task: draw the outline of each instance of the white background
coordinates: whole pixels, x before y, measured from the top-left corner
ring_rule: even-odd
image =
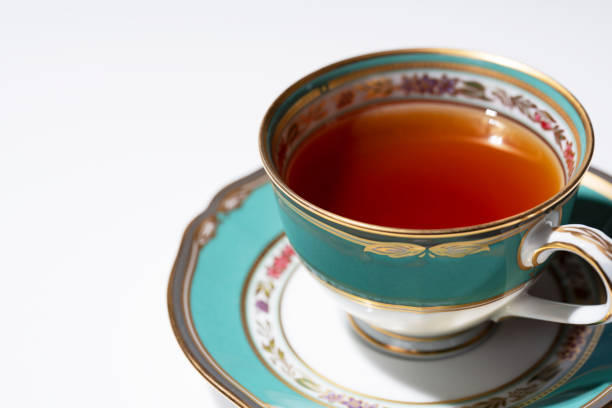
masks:
[[[612,3],[601,1],[357,1],[134,1],[2,1],[0,7],[0,307],[2,330],[0,341],[0,406],[80,407],[153,406],[210,407],[220,398],[185,358],[175,340],[168,321],[165,294],[167,279],[184,227],[222,186],[258,168],[257,135],[261,119],[272,100],[299,77],[339,59],[377,50],[423,46],[457,47],[487,51],[517,59],[550,74],[574,92],[589,112],[598,138],[593,165],[612,173],[612,52]]]

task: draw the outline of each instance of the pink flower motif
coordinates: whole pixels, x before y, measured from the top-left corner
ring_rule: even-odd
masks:
[[[294,257],[292,256],[295,255],[295,251],[292,246],[288,245],[283,249],[281,255],[288,258]]]
[[[279,257],[276,257],[274,260],[272,265],[267,268],[267,275],[275,279],[277,279],[281,276],[288,264],[289,263],[287,259]]]
[[[540,123],[542,128],[545,130],[551,130],[553,127],[551,123],[545,121],[541,121]]]
[[[282,250],[281,254],[275,257],[271,266],[268,266],[266,274],[274,279],[278,279],[286,269],[295,253],[294,249],[289,245],[288,245]]]
[[[575,164],[574,157],[575,155],[572,142],[568,141],[567,141],[566,145],[563,151],[564,157],[570,174],[573,172]]]
[[[541,113],[536,111],[533,115],[533,120],[541,125],[542,129],[546,130],[550,130],[553,129],[553,124],[541,115]]]

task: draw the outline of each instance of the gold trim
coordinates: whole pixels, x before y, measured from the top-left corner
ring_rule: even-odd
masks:
[[[517,264],[521,270],[529,270],[534,269],[535,265],[529,266],[523,264],[521,257],[522,248],[525,240],[531,231],[531,228],[537,225],[547,214],[543,214],[540,218],[535,220],[532,224],[530,224],[528,229],[522,236],[517,249],[516,254]],[[562,206],[571,198],[571,194],[567,199],[562,202],[556,210],[559,214],[559,220],[561,223],[563,212]]]
[[[585,186],[594,190],[612,200],[612,184],[604,179],[591,172],[587,172],[581,183],[576,189],[575,194],[577,194],[580,186]],[[527,266],[523,264],[520,255],[524,242],[530,231],[527,231],[522,237],[517,250],[517,263],[522,270],[528,270],[533,269],[533,266]],[[559,219],[561,223],[563,215],[563,207],[573,196],[573,194],[569,194],[563,201],[559,203],[559,207],[555,210],[559,213]],[[528,227],[529,229],[537,224],[546,215],[544,215],[535,221]]]
[[[214,234],[206,234],[203,240],[199,234],[197,241],[193,244],[187,269],[187,274],[182,286],[183,306],[186,318],[185,320],[188,331],[197,347],[205,358],[225,379],[242,392],[264,408],[272,407],[270,405],[262,401],[239,383],[221,367],[207,350],[193,325],[193,318],[190,307],[191,303],[191,285],[197,259],[199,254],[199,250],[213,238]],[[254,189],[263,185],[267,181],[265,177],[258,177],[258,178],[239,186],[235,189],[225,194],[223,200],[219,203],[217,213],[226,213],[238,209]],[[241,406],[248,407],[234,395],[226,391],[222,384],[218,384],[223,388],[215,387],[227,396],[232,395],[230,398],[233,402],[239,401]],[[198,234],[202,233],[202,228],[198,228]],[[215,229],[218,224],[216,220]]]
[[[426,306],[424,307],[385,303],[367,299],[344,291],[335,287],[321,278],[312,271],[311,275],[328,288],[332,290],[339,295],[348,299],[353,302],[358,303],[366,307],[374,309],[391,310],[399,310],[417,313],[426,313],[447,312],[467,309],[485,305],[509,296],[531,283],[531,279],[499,295],[480,301],[456,305],[432,306]]]
[[[393,353],[411,356],[428,356],[447,353],[459,350],[470,346],[480,340],[490,332],[493,326],[492,324],[489,325],[477,335],[465,343],[452,347],[446,349],[426,351],[422,351],[411,349],[406,349],[379,341],[368,334],[360,327],[356,323],[353,318],[349,315],[349,322],[356,333],[366,341],[374,346],[388,351]],[[465,399],[472,399],[478,397],[469,397]],[[443,401],[446,402],[457,402],[455,401]]]
[[[531,230],[531,226],[532,227],[538,224],[545,216],[546,215],[542,215],[539,219],[535,220],[534,221],[530,226],[530,227],[522,236],[516,251],[516,258],[517,264],[521,270],[526,271],[526,270],[530,270],[534,268],[534,266],[528,266],[524,264],[521,258],[521,254],[524,243]]]
[[[412,49],[389,51],[364,55],[348,59],[335,63],[316,71],[296,82],[278,97],[267,111],[260,129],[259,145],[260,153],[265,170],[275,187],[279,189],[288,197],[318,216],[338,224],[362,231],[389,236],[408,238],[423,238],[430,237],[435,238],[464,236],[477,234],[504,228],[530,220],[539,214],[549,210],[555,206],[573,191],[584,175],[592,158],[594,138],[590,121],[583,107],[571,93],[551,78],[540,72],[528,66],[509,59],[480,52],[437,48],[428,49]],[[526,212],[507,218],[490,223],[467,227],[450,229],[428,230],[418,230],[384,227],[352,220],[335,214],[317,207],[301,198],[286,186],[268,159],[265,146],[266,132],[274,113],[283,102],[296,90],[308,82],[319,76],[338,68],[352,63],[377,57],[402,54],[418,54],[427,53],[441,54],[478,59],[517,70],[538,79],[552,88],[563,96],[572,106],[576,111],[584,127],[587,144],[583,162],[579,168],[575,170],[574,176],[562,190],[550,199]]]
[[[611,182],[600,176],[590,172],[585,175],[584,181],[584,185],[597,193],[602,195],[608,199],[612,200],[612,182]],[[604,321],[610,319],[612,316],[612,305],[611,310],[607,315]],[[612,286],[612,282],[608,281],[609,287]],[[612,390],[612,386],[610,386],[608,390]],[[607,279],[607,274],[603,274]],[[608,292],[607,296],[610,296],[610,292]],[[602,276],[599,270],[598,273]]]
[[[183,305],[185,316],[189,317],[186,321],[186,325],[189,333],[197,347],[207,361],[230,383],[253,400],[264,407],[270,407],[270,405],[262,401],[239,383],[221,367],[207,350],[193,325],[193,319],[190,306],[191,286],[195,264],[190,261],[188,275],[183,283]],[[222,385],[211,381],[211,377],[206,378],[219,390],[227,396],[231,396],[232,401],[237,403],[241,406],[248,407],[233,394],[225,389]],[[198,250],[192,250],[191,260],[196,260],[199,247]]]
[[[609,385],[597,395],[594,399],[590,401],[585,405],[582,406],[582,408],[590,408],[606,396],[611,392],[612,392],[612,385]],[[610,408],[609,402],[606,406],[600,408]]]
[[[583,226],[571,225],[561,225],[553,229],[556,231],[569,234],[578,239],[585,241],[594,246],[605,256],[612,261],[612,243],[609,242],[603,237],[592,229]]]
[[[588,172],[585,176],[581,184],[594,191],[604,196],[610,200],[612,200],[612,182],[592,172]]]
[[[449,242],[439,244],[429,247],[403,242],[392,242],[378,241],[362,238],[344,231],[340,230],[322,222],[304,212],[295,206],[281,194],[277,195],[284,205],[301,217],[317,227],[329,233],[347,241],[360,245],[364,247],[363,251],[377,254],[387,256],[391,258],[399,258],[417,256],[422,257],[427,253],[432,259],[436,256],[459,258],[481,252],[490,250],[489,246],[515,235],[525,230],[532,225],[529,223],[495,236],[478,240]]]
[[[371,329],[384,335],[405,341],[418,342],[429,342],[442,340],[451,338],[466,333],[473,328],[470,328],[451,334],[433,337],[412,337],[396,333],[368,323],[368,325]],[[354,319],[350,316],[349,314],[349,319]]]
[[[537,261],[538,257],[543,251],[550,250],[561,250],[571,252],[579,256],[585,260],[594,268],[603,284],[607,297],[607,302],[609,305],[608,310],[605,316],[600,320],[591,324],[599,324],[607,322],[612,316],[612,283],[607,275],[597,261],[590,255],[577,246],[573,244],[562,242],[553,242],[542,246],[534,251],[532,258],[532,262],[535,266],[539,264]]]

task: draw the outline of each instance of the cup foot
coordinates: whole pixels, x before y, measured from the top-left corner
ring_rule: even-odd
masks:
[[[431,338],[423,338],[411,337],[391,332],[368,324],[361,320],[349,315],[349,321],[356,334],[369,345],[380,351],[395,356],[414,359],[435,359],[447,357],[464,352],[474,347],[489,337],[496,325],[492,322],[486,322],[464,331],[454,334]]]

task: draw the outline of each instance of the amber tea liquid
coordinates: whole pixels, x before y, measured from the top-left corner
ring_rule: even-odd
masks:
[[[292,156],[285,174],[285,181],[291,189],[315,205],[342,216],[367,223],[397,228],[436,229],[470,226],[502,219],[525,211],[547,200],[561,190],[563,183],[563,172],[560,162],[552,150],[541,138],[519,123],[484,109],[448,103],[428,102],[396,102],[362,108],[324,124],[310,135]]]

